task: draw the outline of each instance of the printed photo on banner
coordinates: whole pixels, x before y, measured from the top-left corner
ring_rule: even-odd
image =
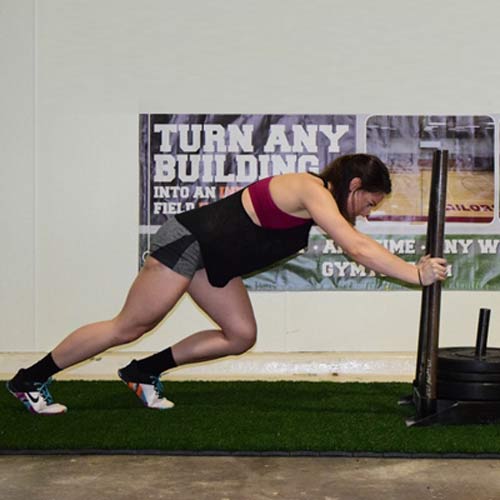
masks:
[[[368,119],[366,125],[367,141],[367,151],[381,158],[389,168],[393,185],[393,195],[381,205],[377,217],[381,220],[396,220],[425,222],[427,216],[432,156],[434,149],[448,150],[448,180],[446,218],[447,222],[491,223],[494,217],[494,119],[488,116],[373,116]]]

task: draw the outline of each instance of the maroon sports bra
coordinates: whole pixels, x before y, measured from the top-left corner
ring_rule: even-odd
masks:
[[[248,186],[249,194],[256,214],[263,228],[274,229],[287,229],[309,223],[312,219],[297,217],[289,214],[283,211],[276,205],[271,196],[269,185],[273,177],[271,176],[256,182]],[[322,179],[326,188],[327,182]],[[311,174],[317,176],[315,173],[309,172]]]

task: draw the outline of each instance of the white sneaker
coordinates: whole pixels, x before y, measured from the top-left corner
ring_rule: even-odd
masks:
[[[164,410],[173,408],[175,404],[163,396],[163,385],[158,377],[153,375],[147,375],[139,372],[136,366],[136,362],[134,359],[128,366],[121,369],[117,372],[120,378],[141,400],[146,407],[155,409]]]
[[[48,386],[53,381],[49,378],[46,382],[42,383],[38,382],[24,382],[20,383],[14,380],[8,381],[6,385],[9,392],[22,402],[29,411],[34,414],[49,415],[57,415],[67,412],[67,407],[58,403],[54,403],[53,399],[49,391]]]
[[[158,380],[161,387],[160,389],[157,384],[146,384],[142,383],[126,382],[126,385],[139,397],[146,407],[155,409],[164,410],[172,408],[175,406],[173,402],[162,396],[162,383]]]

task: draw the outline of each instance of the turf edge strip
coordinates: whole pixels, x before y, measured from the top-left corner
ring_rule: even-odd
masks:
[[[189,451],[182,450],[178,451],[158,450],[110,450],[88,449],[34,450],[5,450],[0,450],[0,456],[38,456],[61,455],[78,455],[82,456],[89,455],[103,456],[124,455],[131,455],[185,457],[300,457],[365,458],[410,459],[500,459],[500,453],[445,453],[441,454],[433,453],[367,452],[352,452],[324,451],[320,452],[302,451],[285,452],[281,451],[265,451],[261,452],[243,451]]]

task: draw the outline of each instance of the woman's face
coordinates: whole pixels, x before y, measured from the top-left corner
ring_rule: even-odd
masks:
[[[356,178],[351,181],[349,196],[347,200],[347,208],[350,216],[354,219],[359,216],[364,217],[368,217],[373,208],[380,204],[386,193],[366,191],[360,188],[361,183],[360,179]]]
[[[369,216],[373,208],[379,205],[384,198],[386,194],[377,192],[369,192],[361,189],[351,192],[348,201],[348,206],[350,210],[350,214],[356,217],[360,216],[365,218]]]

